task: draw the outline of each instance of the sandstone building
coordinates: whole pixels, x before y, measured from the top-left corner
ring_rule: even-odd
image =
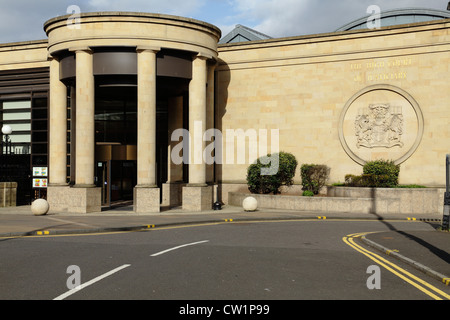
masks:
[[[10,155],[10,168],[20,169],[19,162],[24,161],[31,190],[28,197],[46,196],[53,211],[98,212],[115,201],[132,200],[136,212],[159,212],[162,206],[169,205],[195,211],[210,209],[216,194],[226,203],[228,191],[245,190],[246,168],[263,149],[269,153],[277,141],[279,150],[294,153],[299,163],[327,164],[331,169],[331,182],[343,181],[346,174],[360,174],[363,163],[373,159],[391,159],[401,165],[400,183],[442,187],[445,182],[445,155],[450,152],[450,84],[448,80],[450,60],[450,12],[427,10],[399,10],[383,16],[381,28],[369,29],[364,27],[367,19],[358,20],[330,33],[275,39],[243,27],[224,38],[217,27],[197,20],[158,14],[119,12],[82,13],[77,24],[67,24],[69,16],[57,17],[44,23],[47,40],[0,44],[0,126],[7,124],[14,128],[11,137],[14,155]],[[203,152],[215,146],[213,163],[204,161]],[[179,154],[183,162],[173,161],[174,150],[178,152],[181,143],[183,151]],[[239,133],[246,135],[245,148],[237,142]],[[206,132],[216,132],[216,138],[202,136]],[[179,128],[191,136],[176,136]],[[300,184],[299,172],[294,180]]]

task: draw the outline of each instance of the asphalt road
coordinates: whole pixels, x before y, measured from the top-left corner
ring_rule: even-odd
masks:
[[[391,271],[381,267],[379,277],[380,289],[368,289],[367,282],[369,277],[368,268],[378,264],[342,240],[345,236],[356,233],[388,230],[384,223],[376,221],[316,221],[228,223],[184,227],[153,229],[149,231],[96,235],[33,237],[0,240],[0,300],[27,299],[35,300],[72,299],[167,300],[337,300],[433,300],[432,296],[412,285]],[[392,261],[430,284],[450,295],[450,288],[406,266],[401,266],[399,261]],[[391,222],[399,230],[432,230],[431,226],[425,223]],[[82,284],[81,288],[71,288],[76,284]]]

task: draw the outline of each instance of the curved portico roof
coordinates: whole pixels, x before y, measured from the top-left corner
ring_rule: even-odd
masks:
[[[450,11],[446,11],[430,9],[416,8],[407,8],[405,9],[399,9],[381,12],[381,27],[386,27],[390,26],[414,23],[431,21],[435,20],[448,19],[450,18]],[[368,19],[371,15],[366,16],[351,22],[343,26],[335,31],[346,31],[353,30],[368,29],[367,24]]]
[[[213,59],[217,58],[217,44],[221,36],[220,29],[208,23],[192,19],[169,15],[135,12],[93,12],[91,13],[81,13],[78,19],[68,15],[58,17],[48,20],[44,25],[44,29],[48,37],[48,50],[51,55],[68,50],[73,51],[80,48],[101,47],[132,47],[152,49],[158,50],[162,48],[191,52]]]

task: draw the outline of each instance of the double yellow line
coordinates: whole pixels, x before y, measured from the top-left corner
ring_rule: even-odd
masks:
[[[378,255],[364,248],[356,243],[354,239],[361,237],[369,233],[357,233],[348,235],[343,237],[343,241],[348,245],[357,251],[363,254],[375,262],[389,271],[415,287],[424,293],[436,300],[450,300],[450,295],[437,288],[423,280],[410,273],[402,268]]]

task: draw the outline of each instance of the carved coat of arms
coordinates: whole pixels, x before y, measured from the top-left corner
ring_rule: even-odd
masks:
[[[355,126],[358,148],[362,147],[371,148],[380,147],[391,148],[395,146],[403,147],[403,143],[401,140],[403,132],[403,119],[402,108],[393,106],[389,104],[372,104],[367,108],[360,109],[355,121]]]

